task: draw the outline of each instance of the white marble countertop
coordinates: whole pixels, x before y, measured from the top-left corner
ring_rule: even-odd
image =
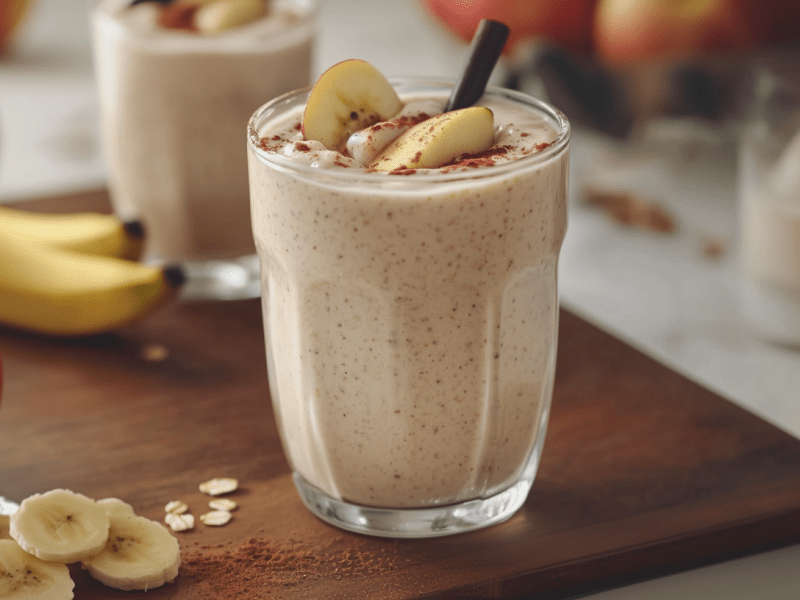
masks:
[[[645,145],[632,150],[582,132],[575,132],[572,147],[572,180],[569,230],[559,269],[562,304],[681,373],[800,438],[800,351],[758,340],[744,323],[737,298],[735,174],[735,144],[690,123],[660,127],[655,123]],[[0,62],[0,203],[37,196],[103,187],[105,178],[96,135],[96,107],[87,16],[91,0],[35,0],[13,54]],[[465,47],[444,33],[424,15],[416,0],[323,0],[316,72],[344,58],[366,57],[389,76],[410,75],[454,76],[462,64]],[[658,599],[709,600],[785,600],[800,598],[800,545],[611,590],[590,596],[594,600]],[[586,181],[633,189],[656,199],[676,217],[679,228],[671,235],[622,227],[579,200]],[[723,241],[727,251],[715,259],[701,251],[708,237]]]

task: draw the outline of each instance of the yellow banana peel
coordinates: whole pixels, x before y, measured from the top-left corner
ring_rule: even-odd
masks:
[[[183,271],[178,266],[160,267],[114,257],[85,254],[33,241],[29,237],[0,228],[0,324],[39,333],[60,336],[81,336],[112,331],[143,317],[176,297],[184,281]]]
[[[117,257],[132,260],[139,260],[143,249],[145,234],[143,225],[138,221],[122,222],[117,216],[93,212],[65,213],[42,213],[24,210],[5,205],[0,205],[0,233],[7,232],[29,238],[33,241],[59,248],[85,254]]]

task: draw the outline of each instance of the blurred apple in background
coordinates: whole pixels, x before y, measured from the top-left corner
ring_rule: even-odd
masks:
[[[28,9],[29,0],[0,0],[0,56],[9,48],[15,31],[18,27]]]
[[[596,0],[421,0],[427,12],[447,29],[465,41],[471,40],[480,20],[485,18],[500,21],[509,26],[511,31],[506,48],[506,52],[512,52],[519,42],[532,36],[547,38],[571,50],[587,51],[591,48],[592,14]]]
[[[525,39],[546,40],[568,50],[590,53],[613,65],[644,63],[656,60],[683,60],[710,55],[722,55],[779,45],[787,42],[800,40],[800,0],[420,0],[427,12],[448,30],[465,40],[470,40],[481,18],[503,21],[512,29],[506,52],[513,52],[515,46]]]
[[[598,0],[594,24],[594,37],[597,53],[610,62],[621,64],[660,57],[679,58],[690,56],[698,51],[713,51],[739,47],[751,47],[753,43],[751,31],[740,22],[742,16],[733,2],[726,0]]]
[[[800,38],[800,0],[598,0],[594,20],[594,40],[596,53],[611,64],[626,64],[656,60],[683,60],[704,56],[725,55],[770,47]]]

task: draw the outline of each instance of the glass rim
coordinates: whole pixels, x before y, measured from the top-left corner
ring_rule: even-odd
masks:
[[[368,182],[374,185],[378,183],[384,184],[405,181],[407,186],[412,181],[416,184],[432,182],[441,182],[500,178],[512,171],[520,171],[544,163],[567,150],[571,134],[571,125],[564,113],[546,102],[522,92],[497,86],[487,86],[484,95],[506,98],[545,114],[558,130],[556,138],[543,150],[501,164],[483,168],[443,172],[432,170],[428,172],[416,172],[411,176],[402,176],[388,172],[365,171],[350,169],[323,169],[304,164],[298,164],[259,147],[261,137],[258,132],[259,123],[281,105],[285,105],[296,99],[307,97],[313,86],[308,86],[281,95],[260,106],[249,119],[247,129],[248,145],[261,159],[277,169],[291,174],[307,176],[311,179],[342,183]],[[432,90],[446,91],[452,89],[455,84],[455,79],[428,77],[389,77],[389,82],[396,86],[400,84],[424,86]]]

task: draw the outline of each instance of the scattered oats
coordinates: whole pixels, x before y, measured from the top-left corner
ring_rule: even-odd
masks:
[[[222,526],[226,524],[230,521],[232,516],[230,512],[225,510],[216,510],[204,514],[200,516],[200,520],[205,524],[209,526]]]
[[[188,510],[188,505],[180,500],[176,500],[168,503],[165,507],[165,512],[168,513],[178,514],[178,515],[186,513]]]
[[[213,496],[221,495],[235,491],[238,487],[238,480],[233,478],[215,478],[200,484],[199,490],[204,493]]]
[[[194,516],[187,513],[184,514],[168,513],[165,518],[165,522],[173,531],[177,532],[186,531],[194,528]]]
[[[160,362],[165,360],[169,356],[169,352],[166,346],[156,344],[152,344],[143,348],[142,353],[142,357],[145,361],[152,362]]]
[[[225,498],[215,498],[208,503],[211,509],[217,510],[226,511],[230,512],[235,510],[239,507],[235,501]]]

